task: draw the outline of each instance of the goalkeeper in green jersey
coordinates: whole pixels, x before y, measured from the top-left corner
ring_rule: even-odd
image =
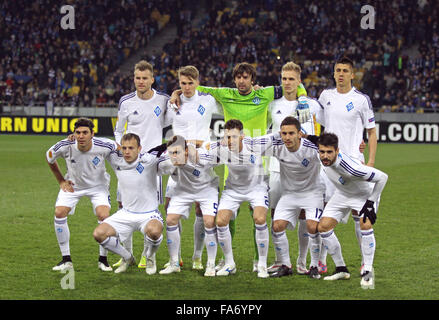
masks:
[[[256,70],[254,66],[248,63],[244,62],[238,64],[234,67],[232,75],[236,88],[228,88],[224,87],[216,88],[212,87],[198,86],[197,90],[211,95],[222,105],[224,113],[224,119],[226,122],[231,119],[238,119],[243,123],[245,135],[253,137],[265,135],[267,130],[268,106],[270,102],[283,96],[283,90],[281,86],[270,86],[255,90],[253,86],[256,80]],[[309,108],[298,110],[297,116],[301,122],[307,121],[310,116]],[[180,104],[179,97],[181,91],[177,90],[171,95],[170,104],[178,108]],[[297,91],[298,96],[307,94],[305,89],[301,83]],[[235,230],[234,221],[233,219],[230,224],[230,230],[233,238]],[[256,242],[255,244],[255,251],[254,272],[258,260]],[[227,167],[225,167],[223,184],[227,177]]]

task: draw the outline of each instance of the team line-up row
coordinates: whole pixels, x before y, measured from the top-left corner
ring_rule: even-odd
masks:
[[[93,234],[100,247],[98,267],[102,270],[111,271],[107,258],[107,250],[121,255],[115,273],[125,272],[134,261],[131,232],[138,230],[144,234],[144,248],[139,266],[146,268],[147,275],[157,272],[155,255],[163,239],[163,222],[158,206],[161,199],[161,175],[169,175],[166,191],[166,236],[170,259],[160,274],[180,272],[181,217],[187,218],[192,204],[196,203],[196,218],[194,224],[194,242],[193,269],[202,269],[201,256],[205,244],[208,255],[204,276],[227,276],[237,271],[231,245],[234,234],[234,221],[242,202],[249,202],[254,223],[255,253],[254,268],[259,278],[287,276],[293,274],[286,229],[299,225],[299,255],[296,266],[297,272],[318,279],[326,270],[326,253],[330,254],[336,266],[334,274],[323,279],[328,280],[349,279],[350,275],[342,256],[340,244],[334,232],[336,223],[345,222],[352,209],[358,243],[362,253],[361,287],[374,288],[373,260],[376,244],[372,226],[375,222],[379,199],[387,180],[387,175],[374,167],[376,148],[376,135],[373,111],[368,97],[352,87],[353,62],[343,57],[334,66],[335,88],[324,90],[317,101],[303,95],[304,89],[300,82],[300,66],[290,61],[282,67],[282,87],[253,88],[256,73],[252,64],[240,63],[232,71],[237,89],[201,87],[198,81],[198,70],[192,66],[181,67],[178,74],[181,89],[174,92],[171,97],[159,93],[150,87],[154,80],[152,66],[143,60],[133,68],[136,91],[121,98],[114,140],[94,137],[93,124],[89,119],[81,118],[76,123],[72,138],[60,141],[49,149],[46,155],[50,167],[61,187],[55,206],[55,231],[63,259],[53,270],[63,270],[74,267],[70,255],[68,215],[73,213],[80,198],[86,196],[90,198],[99,223]],[[105,169],[105,159],[110,163],[117,177],[119,210],[110,216],[109,175]],[[209,128],[213,113],[223,113],[226,121],[223,140],[211,143]],[[271,236],[275,249],[275,263],[267,268],[269,237],[266,216],[270,208],[272,216]],[[212,168],[225,163],[225,186],[218,203],[219,180]],[[369,160],[365,166],[363,153],[363,129],[367,130],[369,141]],[[171,124],[175,137],[162,145],[162,129]],[[57,158],[65,158],[68,173],[64,177],[57,164]],[[315,120],[324,126],[325,132],[318,137],[313,135]],[[269,182],[264,171],[264,157],[269,155]],[[223,258],[215,265],[218,243],[223,251]],[[272,124],[272,134],[255,136],[267,130],[267,122]],[[309,269],[305,266],[309,247],[311,255]]]

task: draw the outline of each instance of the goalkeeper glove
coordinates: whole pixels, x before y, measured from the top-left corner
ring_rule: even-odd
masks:
[[[365,223],[367,218],[370,220],[371,224],[374,224],[377,218],[374,207],[374,202],[370,200],[366,200],[366,201],[363,207],[360,212],[360,217],[363,216],[363,223]]]
[[[297,118],[301,124],[305,123],[311,118],[310,111],[307,98],[304,96],[300,96],[298,99],[298,104],[296,109],[297,117]]]
[[[146,153],[150,153],[157,152],[157,157],[160,157],[163,152],[166,151],[167,147],[167,145],[168,144],[164,143],[151,149]]]

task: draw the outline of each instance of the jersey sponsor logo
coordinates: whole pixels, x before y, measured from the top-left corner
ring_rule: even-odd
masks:
[[[353,103],[351,101],[350,103],[346,105],[347,110],[348,112],[352,110],[354,107]]]
[[[141,163],[139,163],[136,168],[137,171],[141,174],[143,172],[144,168]]]
[[[205,108],[201,105],[200,104],[197,111],[202,115],[204,115],[205,111]]]
[[[157,117],[161,114],[161,110],[159,106],[158,106],[154,109],[154,113],[155,113]]]
[[[196,169],[194,169],[193,174],[194,175],[198,177],[200,175],[200,171]]]
[[[252,101],[255,105],[259,105],[261,101],[259,97],[255,97]]]
[[[309,164],[309,160],[307,160],[306,158],[301,162],[303,166],[307,167]]]
[[[100,161],[100,159],[96,156],[92,161],[94,165],[98,165],[98,164]]]
[[[340,176],[338,180],[343,186],[345,183],[345,182],[342,176]]]

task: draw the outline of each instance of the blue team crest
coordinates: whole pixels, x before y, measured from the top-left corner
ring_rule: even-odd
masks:
[[[141,163],[139,163],[136,168],[136,170],[140,173],[142,173],[144,169],[144,168]]]
[[[161,114],[161,110],[159,106],[158,106],[154,109],[154,113],[155,113],[157,117]]]
[[[92,161],[94,165],[98,165],[98,164],[100,161],[100,159],[96,156]]]
[[[133,113],[133,115],[138,115],[139,114],[137,110],[136,109]]]
[[[302,161],[302,165],[306,167],[309,165],[309,160],[307,160],[306,158]]]
[[[202,115],[205,113],[205,108],[201,105],[199,106],[197,111]]]
[[[354,107],[353,103],[351,101],[350,103],[346,105],[347,110],[348,112],[352,110]]]
[[[193,174],[198,177],[200,175],[200,171],[196,169],[194,169]]]
[[[261,101],[259,97],[255,97],[252,101],[254,104],[259,105]]]
[[[253,165],[255,163],[255,159],[256,160],[254,155],[251,155],[250,157],[250,161]]]
[[[338,180],[343,186],[345,183],[345,182],[342,176],[340,176]]]

